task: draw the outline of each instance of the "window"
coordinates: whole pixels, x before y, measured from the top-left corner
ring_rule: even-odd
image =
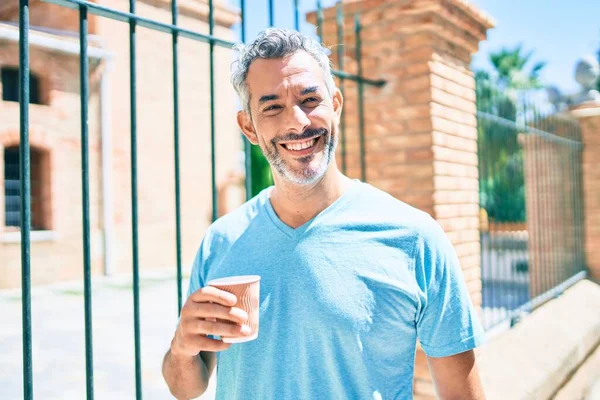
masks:
[[[19,68],[6,68],[2,68],[1,72],[2,88],[2,99],[5,101],[19,102]],[[40,93],[40,79],[35,75],[30,73],[30,103],[35,104],[42,104]]]
[[[21,214],[20,210],[21,200],[19,159],[20,161],[19,146],[5,148],[4,153],[5,217],[5,226],[17,228],[21,225]],[[32,230],[39,230],[48,229],[48,206],[43,199],[48,198],[44,194],[48,187],[47,183],[44,178],[44,170],[47,168],[42,168],[42,164],[47,156],[41,151],[33,147],[30,150],[31,174],[31,226]]]

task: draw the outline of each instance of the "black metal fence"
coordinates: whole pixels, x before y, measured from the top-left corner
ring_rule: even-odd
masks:
[[[175,198],[175,224],[177,283],[178,313],[182,304],[181,211],[179,140],[180,122],[178,43],[180,38],[187,38],[199,42],[208,43],[210,107],[210,131],[212,199],[212,220],[218,217],[217,204],[215,134],[217,127],[215,123],[215,46],[230,48],[236,43],[215,37],[215,21],[213,0],[209,0],[208,35],[178,26],[178,0],[172,0],[172,16],[171,25],[136,15],[136,0],[130,0],[128,13],[83,0],[43,0],[59,6],[78,10],[79,16],[81,127],[81,158],[83,245],[84,292],[86,360],[86,387],[87,399],[94,399],[94,369],[92,327],[90,233],[89,128],[88,123],[90,88],[88,46],[88,24],[90,15],[115,20],[129,25],[129,44],[131,177],[133,302],[134,316],[133,322],[135,353],[135,386],[137,399],[142,399],[142,365],[140,345],[140,297],[139,284],[140,278],[138,228],[137,95],[136,33],[139,27],[162,32],[172,37],[173,87]],[[19,173],[20,186],[17,192],[20,201],[19,214],[21,233],[22,279],[23,369],[24,399],[33,399],[33,389],[31,293],[30,234],[32,227],[31,196],[31,160],[29,136],[29,105],[32,99],[30,69],[29,33],[30,27],[30,13],[29,0],[19,0],[19,86],[20,120]],[[355,56],[358,67],[358,74],[344,73],[343,56],[334,75],[340,79],[340,88],[344,90],[344,80],[356,82],[358,94],[358,120],[360,143],[361,177],[365,178],[365,159],[363,85],[384,85],[383,81],[367,79],[362,76],[360,20],[356,15],[355,30]],[[248,199],[252,194],[250,144],[245,140],[246,191]],[[241,20],[241,41],[246,42],[246,0],[241,0],[240,6]],[[337,5],[339,43],[343,43],[342,2]],[[300,27],[299,0],[293,0],[294,22],[296,30]],[[268,0],[269,24],[275,26],[274,0]],[[321,3],[317,2],[318,27],[320,38],[323,18]],[[341,141],[343,170],[346,168],[346,147],[345,138],[342,133]],[[344,115],[342,123],[342,132],[347,119]],[[17,175],[14,171],[10,171],[12,177]]]
[[[481,250],[483,323],[488,330],[500,325],[511,326],[526,313],[563,291],[572,284],[585,277],[585,265],[583,241],[583,216],[581,172],[581,157],[582,145],[578,123],[570,117],[555,111],[551,106],[545,106],[538,92],[529,93],[499,89],[484,82],[478,82],[477,102],[478,125],[479,180],[481,215]]]

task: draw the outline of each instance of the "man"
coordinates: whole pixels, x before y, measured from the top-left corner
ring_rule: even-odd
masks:
[[[260,146],[272,168],[275,183],[240,208],[218,220],[207,230],[194,263],[188,295],[172,345],[164,360],[163,373],[172,393],[181,400],[197,397],[205,391],[214,368],[218,364],[217,399],[412,399],[415,351],[417,338],[425,351],[440,399],[484,399],[472,350],[481,342],[482,334],[467,293],[456,254],[441,228],[430,216],[365,183],[345,177],[337,168],[335,157],[343,99],[334,82],[326,53],[321,45],[295,31],[268,29],[242,50],[231,79],[244,106],[237,116],[240,128],[251,143]],[[261,275],[260,336],[254,341],[229,346],[216,338],[222,336],[243,336],[249,334],[245,312],[235,307],[235,296],[205,285],[210,279],[238,275]],[[216,318],[234,323],[211,322]]]

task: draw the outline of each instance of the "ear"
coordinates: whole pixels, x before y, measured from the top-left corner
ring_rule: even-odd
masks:
[[[340,90],[337,87],[332,97],[333,105],[334,112],[336,113],[338,122],[338,124],[340,120],[343,107],[343,102],[344,100]]]
[[[258,139],[251,119],[248,113],[244,111],[238,111],[237,116],[237,121],[240,128],[245,137],[254,145],[258,145]]]

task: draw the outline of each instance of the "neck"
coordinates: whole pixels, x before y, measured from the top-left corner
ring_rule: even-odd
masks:
[[[342,174],[338,169],[334,159],[321,180],[311,185],[297,185],[289,182],[274,174],[275,186],[271,194],[270,200],[273,207],[278,216],[284,223],[293,228],[297,228],[316,216],[334,202],[341,196],[351,183],[351,179]]]

